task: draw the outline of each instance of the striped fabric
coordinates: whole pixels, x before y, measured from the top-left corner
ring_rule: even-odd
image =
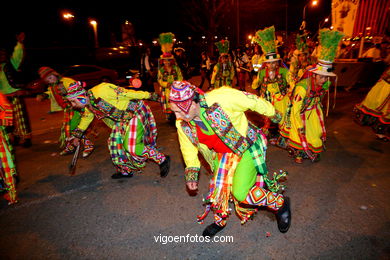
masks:
[[[223,154],[218,154],[219,166],[216,174],[213,178],[210,187],[210,191],[207,200],[212,203],[212,208],[218,213],[225,217],[228,215],[229,211],[228,206],[228,202],[230,195],[233,177],[237,166],[241,158],[241,157],[235,154],[231,153],[225,153]]]
[[[9,139],[4,126],[0,126],[0,159],[1,165],[0,169],[1,173],[0,178],[2,178],[5,185],[6,185],[5,190],[8,192],[4,196],[10,204],[16,203],[17,201],[16,187],[15,186],[13,175],[16,175],[16,169],[14,163],[14,156],[12,152],[12,147],[9,141]]]
[[[145,166],[147,160],[152,160],[158,164],[161,164],[165,159],[165,155],[157,150],[156,144],[157,130],[155,121],[152,113],[149,107],[140,101],[141,106],[134,112],[134,116],[131,120],[115,122],[110,136],[108,142],[109,149],[113,164],[117,167],[118,171],[122,173],[129,173],[139,170]],[[137,132],[141,127],[143,131],[143,143],[137,143]],[[143,147],[141,154],[137,154],[136,150],[141,144]]]
[[[65,145],[66,139],[70,137],[71,135],[70,123],[74,113],[74,110],[68,107],[64,109],[63,123],[62,125],[60,139],[60,147],[64,147]]]
[[[22,140],[31,138],[31,132],[23,100],[16,96],[12,97],[11,96],[11,100],[14,118],[14,134],[17,136],[21,137]]]

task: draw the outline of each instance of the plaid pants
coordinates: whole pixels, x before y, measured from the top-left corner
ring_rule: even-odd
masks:
[[[0,178],[5,187],[2,187],[6,192],[4,196],[8,201],[10,205],[17,202],[17,197],[15,184],[13,176],[16,175],[16,167],[15,169],[13,150],[11,145],[9,141],[8,135],[5,130],[5,126],[0,126]]]
[[[144,127],[138,117],[135,117],[127,122],[116,122],[109,137],[108,144],[111,157],[113,163],[117,169],[118,172],[123,173],[130,173],[136,171],[138,171],[145,166],[147,160],[152,160],[158,164],[161,164],[165,159],[165,155],[157,150],[157,146],[150,144],[145,144],[143,140],[144,131]]]
[[[14,127],[13,134],[16,136],[20,137],[21,140],[30,139],[31,137],[31,129],[26,110],[24,102],[20,97],[14,96],[12,97],[8,97],[12,105],[14,120],[14,124],[13,122]]]

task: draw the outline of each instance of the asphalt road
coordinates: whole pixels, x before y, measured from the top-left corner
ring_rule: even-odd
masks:
[[[234,259],[390,259],[390,177],[390,144],[378,141],[370,128],[358,126],[352,121],[352,106],[364,98],[367,89],[353,89],[349,92],[339,91],[335,110],[331,110],[326,122],[328,134],[327,149],[319,163],[305,162],[301,165],[295,164],[285,151],[270,145],[267,162],[270,170],[275,171],[281,169],[289,171],[286,193],[292,200],[292,226],[285,235],[278,231],[274,215],[266,210],[260,210],[253,220],[241,226],[238,217],[232,214],[225,229],[220,233],[222,242],[201,242],[200,236],[205,226],[213,221],[210,215],[202,226],[196,223],[196,215],[203,213],[202,198],[207,192],[208,175],[206,170],[202,170],[198,194],[190,197],[185,188],[183,173],[184,166],[180,152],[175,128],[165,122],[159,106],[155,103],[150,103],[156,119],[159,133],[158,143],[165,153],[171,155],[172,163],[170,174],[164,180],[159,177],[157,165],[149,161],[142,174],[123,180],[114,180],[110,178],[114,171],[106,144],[109,131],[101,122],[96,125],[98,135],[92,139],[96,142],[96,151],[88,158],[79,160],[76,176],[69,176],[67,170],[72,156],[59,156],[58,139],[62,113],[48,114],[49,102],[38,103],[32,98],[27,99],[33,130],[33,146],[29,148],[16,147],[17,168],[21,179],[18,188],[20,203],[8,207],[4,199],[0,199],[0,259]]]

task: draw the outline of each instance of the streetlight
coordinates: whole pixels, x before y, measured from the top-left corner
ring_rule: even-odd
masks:
[[[95,48],[99,48],[98,40],[97,29],[97,21],[95,20],[90,20],[90,23],[93,28],[94,33],[95,47]]]
[[[322,26],[326,24],[329,20],[328,16],[327,18],[326,18],[322,21],[319,23],[319,30],[320,30]]]
[[[303,20],[301,25],[300,30],[304,30],[306,26],[306,8],[311,2],[311,4],[313,7],[318,5],[318,0],[310,0],[304,5],[303,12]]]
[[[63,19],[67,21],[69,21],[73,20],[74,16],[71,12],[66,11],[65,10],[62,14]]]

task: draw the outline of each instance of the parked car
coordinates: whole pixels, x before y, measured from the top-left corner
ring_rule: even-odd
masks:
[[[67,68],[64,73],[60,75],[64,77],[69,77],[79,81],[82,81],[86,83],[86,88],[88,89],[102,82],[106,82],[117,83],[118,73],[114,70],[101,67],[94,65],[75,65]],[[28,95],[32,96],[38,94],[45,92],[47,89],[47,84],[43,83],[41,79],[35,79],[26,84],[26,86],[22,89],[28,90]]]
[[[65,70],[62,74],[63,77],[69,77],[79,81],[82,81],[86,83],[87,88],[90,88],[102,82],[108,82],[115,83],[118,78],[118,74],[115,70],[109,69],[94,65],[74,65]]]

